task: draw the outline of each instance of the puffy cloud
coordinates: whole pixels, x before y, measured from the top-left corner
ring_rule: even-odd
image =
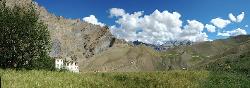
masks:
[[[222,29],[223,28],[227,26],[227,25],[231,23],[231,21],[222,19],[220,18],[214,18],[216,19],[212,19],[210,22],[217,27]]]
[[[215,32],[216,30],[215,31],[216,27],[215,26],[208,24],[206,24],[205,27],[208,31],[209,32]]]
[[[237,22],[241,22],[244,18],[245,15],[243,11],[241,14],[237,16]]]
[[[93,24],[103,26],[104,26],[106,25],[100,22],[98,22],[98,19],[93,15],[88,16],[90,17],[85,17],[84,16],[83,21]]]
[[[222,32],[221,34],[220,32],[216,35],[223,36],[233,36],[242,35],[246,35],[248,33],[244,30],[239,28],[236,29],[231,31]]]
[[[231,13],[230,12],[228,16],[229,18],[232,22],[241,22],[244,18],[245,15],[243,11],[241,14],[236,17],[237,16],[235,16]]]
[[[204,26],[201,22],[194,20],[188,20],[187,23],[188,21],[188,25],[184,26],[184,30],[183,28],[181,35],[180,34],[179,39],[186,40],[194,41],[195,42],[208,41],[207,34],[204,32],[202,32],[204,28]]]
[[[231,13],[228,15],[229,19],[233,22],[236,22],[237,20],[235,16]]]
[[[137,40],[145,43],[154,44],[162,44],[167,41],[174,40],[190,40],[195,42],[208,40],[207,37],[206,33],[202,32],[204,28],[203,24],[195,20],[188,20],[188,25],[184,26],[183,28],[182,23],[180,19],[181,15],[177,12],[171,12],[173,13],[166,11],[161,12],[157,10],[156,10],[151,14],[147,15],[143,15],[142,11],[131,13],[133,14],[127,13],[121,9],[119,9],[122,14],[114,14],[114,11],[110,11],[110,15],[118,17],[116,22],[117,24],[110,27],[112,34],[119,38],[125,39],[127,41],[135,41]]]
[[[125,15],[125,11],[123,9],[117,8],[111,8],[110,11],[110,15],[111,17],[116,16],[116,17]]]

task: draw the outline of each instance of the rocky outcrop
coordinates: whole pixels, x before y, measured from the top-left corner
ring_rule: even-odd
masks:
[[[112,36],[111,32],[109,31],[108,27],[102,27],[100,26],[87,23],[79,19],[66,19],[60,16],[59,17],[49,13],[47,11],[44,7],[40,6],[35,2],[32,2],[32,0],[6,0],[6,6],[12,7],[15,6],[29,7],[31,4],[35,7],[37,12],[41,15],[39,15],[40,20],[47,24],[51,35],[52,45],[52,50],[50,54],[53,57],[67,57],[76,56],[81,64],[89,58],[94,56],[94,55],[99,53],[102,52],[108,48],[113,46],[114,44],[125,43],[120,40],[118,40]]]

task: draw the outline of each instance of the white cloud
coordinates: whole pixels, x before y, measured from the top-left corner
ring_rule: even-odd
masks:
[[[110,15],[118,17],[117,21],[115,22],[119,25],[112,25],[110,31],[111,29],[112,34],[119,38],[125,39],[127,41],[135,41],[137,40],[145,43],[156,44],[161,44],[167,41],[174,40],[190,40],[195,42],[208,40],[205,32],[202,32],[204,28],[203,24],[195,20],[188,20],[188,25],[184,26],[184,27],[182,26],[182,22],[180,19],[181,15],[177,12],[171,12],[173,13],[166,11],[161,12],[157,10],[156,10],[151,14],[147,15],[143,15],[142,11],[132,13],[134,14],[127,13],[122,9],[118,9],[120,10],[117,12],[122,12],[122,14],[115,14],[114,11],[110,11]],[[140,32],[137,31],[140,30]],[[184,28],[183,30],[182,27]]]
[[[204,26],[201,22],[194,20],[188,20],[187,23],[188,21],[188,25],[184,26],[184,30],[183,28],[181,35],[179,37],[180,39],[185,40],[190,40],[195,42],[208,41],[207,34],[204,32],[202,32],[204,28]]]
[[[110,15],[111,17],[116,16],[116,17],[125,15],[125,11],[123,9],[117,8],[111,8],[110,11]]]
[[[237,16],[237,22],[241,22],[244,18],[245,15],[243,11],[241,14]]]
[[[215,32],[216,30],[215,31],[216,27],[215,26],[208,24],[206,24],[205,27],[208,31],[209,32]]]
[[[98,19],[93,15],[88,16],[90,17],[85,17],[84,16],[83,21],[93,24],[102,26],[102,27],[106,25],[100,22],[98,22]]]
[[[239,23],[243,21],[241,20],[243,20],[245,15],[243,11],[241,14],[236,17],[237,16],[235,16],[231,13],[230,12],[228,16],[229,18],[232,22],[238,22]]]
[[[231,23],[231,21],[222,19],[220,18],[214,18],[216,19],[212,19],[210,22],[217,27],[221,29],[222,29],[227,26],[227,25]]]
[[[220,32],[216,35],[221,36],[233,36],[242,35],[246,35],[248,33],[246,31],[240,28],[237,28],[237,29],[230,31],[222,32],[221,34]]]
[[[229,18],[232,22],[236,22],[237,20],[235,16],[231,13],[230,12],[228,16]]]

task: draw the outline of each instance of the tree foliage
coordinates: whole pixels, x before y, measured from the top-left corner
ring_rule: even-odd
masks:
[[[43,22],[39,21],[39,13],[38,15],[35,9],[32,5],[28,8],[24,7],[18,7],[16,6],[12,8],[6,7],[4,2],[3,1],[0,5],[0,67],[3,68],[8,68],[23,69],[21,68],[30,69],[53,69],[53,61],[48,55],[48,53],[51,47],[49,32],[46,25]]]

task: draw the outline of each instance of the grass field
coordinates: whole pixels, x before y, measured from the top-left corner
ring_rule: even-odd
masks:
[[[1,70],[1,84],[2,88],[220,88],[250,88],[250,78],[244,75],[238,74],[229,73],[221,72],[197,71],[179,71],[157,72],[129,72],[117,73],[119,72],[113,73],[79,73],[81,74],[66,72],[62,72],[40,71],[25,71],[5,70]]]

